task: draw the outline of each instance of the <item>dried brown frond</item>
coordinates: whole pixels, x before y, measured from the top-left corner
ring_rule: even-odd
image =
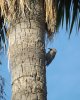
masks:
[[[9,9],[8,0],[0,0],[0,5],[1,13],[0,11],[1,15],[2,15],[6,18],[7,17],[9,13]]]
[[[45,12],[46,14],[45,15],[46,19],[45,17],[46,22],[47,26],[46,24],[48,33],[49,38],[51,35],[52,37],[52,32],[53,34],[56,30],[56,14],[57,16],[56,12],[57,14],[56,9],[56,1],[54,0],[45,0]]]
[[[26,12],[30,12],[31,11],[30,6],[30,4],[31,0],[0,0],[0,3],[1,13],[4,17],[5,18],[9,20],[9,22],[13,19],[17,20],[15,19],[19,17],[22,15],[22,16],[26,14]],[[48,36],[50,37],[52,34],[53,33],[55,32],[56,22],[56,0],[44,0],[45,4],[44,3],[45,9],[44,8],[45,12],[45,21],[47,28]]]
[[[24,14],[25,13],[25,9],[30,10],[29,6],[28,5],[29,0],[0,0],[0,2],[1,14],[5,16],[4,17],[10,21],[13,19],[15,19],[19,16]]]

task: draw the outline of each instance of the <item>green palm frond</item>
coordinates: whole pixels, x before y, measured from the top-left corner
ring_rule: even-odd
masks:
[[[73,24],[74,26],[75,21],[77,21],[78,15],[79,12],[80,14],[79,9],[80,5],[78,1],[79,0],[73,0],[72,4],[73,2],[73,12],[71,25],[70,32],[70,36],[73,28]],[[80,19],[79,18],[79,20],[80,20]],[[78,25],[78,27],[79,27],[79,26]]]
[[[70,30],[69,37],[70,37],[74,25],[76,21],[78,24],[77,24],[78,31],[80,27],[80,0],[56,0],[56,6],[57,6],[57,25],[56,26],[57,26],[56,28],[59,29],[59,27],[61,25],[61,23],[63,23],[64,19],[66,19],[66,30],[68,30],[68,26]],[[78,22],[77,21],[78,21]]]
[[[4,21],[3,15],[2,17],[1,14],[1,10],[0,13],[0,49],[1,47],[1,42],[4,36],[2,35],[4,35],[2,29]]]
[[[4,45],[6,49],[6,40],[5,36],[6,30],[4,23],[4,19],[2,15],[1,17],[1,8],[0,11],[0,52],[2,50],[3,46]],[[2,64],[1,60],[0,62],[0,66]],[[5,32],[5,33],[4,34],[4,32]]]
[[[5,37],[4,28],[5,28],[4,24],[4,20],[3,15],[2,17],[0,13],[0,50],[2,47],[2,41],[5,45]]]
[[[70,25],[70,18],[71,20],[70,15],[70,11],[71,1],[69,0],[65,0],[65,11],[66,23],[66,31],[68,29],[68,25]]]
[[[0,100],[6,100],[5,97],[6,93],[5,95],[4,89],[5,83],[4,79],[0,74]]]

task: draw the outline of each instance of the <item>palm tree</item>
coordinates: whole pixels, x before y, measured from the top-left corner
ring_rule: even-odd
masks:
[[[10,66],[12,77],[12,100],[47,100],[47,96],[46,79],[46,75],[45,56],[45,33],[47,33],[48,38],[51,39],[59,28],[60,24],[62,23],[63,26],[64,16],[66,16],[66,26],[70,25],[71,26],[70,31],[70,35],[75,21],[77,17],[78,26],[80,26],[80,22],[77,16],[79,16],[78,13],[80,10],[80,4],[79,0],[55,0],[0,0],[1,16],[2,14],[4,18],[4,22],[6,22],[7,21],[10,27],[9,28],[7,32],[7,34],[9,41],[9,52]],[[71,21],[70,17],[70,13],[71,9],[73,12],[73,16]],[[65,11],[65,15],[64,13]]]

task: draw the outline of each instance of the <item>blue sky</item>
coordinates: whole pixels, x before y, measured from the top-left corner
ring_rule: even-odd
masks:
[[[6,54],[4,53],[6,52],[1,52],[0,55],[0,60],[2,63],[2,65],[0,65],[0,75],[2,75],[4,77],[5,81],[5,89],[6,95],[5,98],[6,96],[6,100],[12,100],[10,99],[11,97],[11,83],[10,74],[8,70],[8,59]]]
[[[71,39],[68,38],[68,35],[66,31],[65,32],[65,27],[64,29],[60,29],[60,31],[56,36],[53,42],[54,43],[49,43],[47,47],[47,48],[49,47],[53,47],[57,49],[57,53],[55,58],[54,60],[47,69],[47,80],[48,96],[48,100],[80,100],[80,34],[76,35],[76,31],[75,26],[71,36]]]
[[[68,38],[68,34],[67,33],[65,30],[65,27],[64,29],[60,29],[59,34],[58,32],[54,39],[55,40],[51,41],[51,43],[49,42],[47,46],[46,47],[46,48],[51,47],[51,48],[55,48],[57,49],[57,53],[55,58],[51,64],[47,67],[47,84],[48,96],[48,100],[80,100],[80,34],[76,35],[76,28],[75,26],[71,36],[71,39]],[[7,57],[4,53],[0,53],[0,60],[1,58],[3,63],[2,68],[0,64],[0,74],[4,75],[6,80],[5,79],[6,84],[5,89],[7,94],[6,98],[8,99],[6,100],[10,100],[11,91],[10,78],[10,73],[8,73],[8,69],[7,68],[8,62]]]

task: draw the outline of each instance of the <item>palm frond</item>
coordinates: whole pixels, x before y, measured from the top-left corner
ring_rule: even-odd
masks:
[[[57,8],[56,12],[57,10],[57,22],[56,26],[58,26],[55,28],[59,29],[60,24],[61,26],[61,22],[63,22],[64,17],[66,20],[66,30],[70,29],[68,30],[70,30],[69,34],[69,38],[70,37],[73,27],[76,21],[78,24],[77,23],[78,30],[80,27],[79,23],[80,21],[80,0],[56,0]],[[78,21],[79,22],[77,22],[77,21]],[[69,28],[68,29],[68,27],[69,27]]]
[[[78,0],[73,0],[72,4],[73,2],[73,12],[71,25],[70,31],[70,35],[71,35],[72,29],[75,21],[77,21],[77,18],[79,17],[77,17],[79,9],[78,8],[78,7],[79,6],[80,6],[80,5],[79,5],[78,4]]]
[[[66,0],[65,0],[64,4],[65,2],[64,6],[65,4],[64,8],[65,6],[64,10],[65,8],[65,16],[66,18],[65,17],[66,21],[66,31],[68,29],[68,25],[70,25],[70,14],[71,16],[70,11],[71,1],[69,0],[70,1]]]
[[[5,83],[4,79],[0,74],[0,100],[7,100],[5,98],[5,94],[4,89]]]
[[[52,34],[53,33],[55,32],[56,24],[56,14],[57,16],[56,9],[56,1],[54,0],[45,0],[45,9],[46,13],[45,11],[46,15],[46,19],[45,20],[47,25],[48,33],[49,38]]]
[[[56,24],[56,28],[58,31],[61,24],[61,21],[63,26],[64,16],[64,1],[62,0],[58,1],[60,0],[57,0],[56,4],[57,8],[56,6],[57,10],[56,9],[57,13],[57,18],[56,22],[57,20]]]
[[[30,6],[30,4],[34,1],[36,0],[28,0],[30,1],[26,0],[0,0],[0,3],[1,13],[4,17],[6,19],[9,21],[12,21],[12,19],[17,19],[15,18],[24,17],[21,15],[25,15],[26,11],[27,9],[27,11],[31,11]]]
[[[2,15],[1,17],[1,8],[0,11],[0,50],[2,47],[2,40],[4,44],[5,42],[5,38],[3,30],[4,19]]]
[[[0,0],[0,3],[1,13],[4,17],[4,19],[8,19],[8,21],[12,21],[12,19],[14,19],[18,18],[22,15],[26,15],[26,9],[28,13],[29,10],[30,12],[31,10],[30,6],[31,4],[32,3],[36,3],[32,1],[38,1],[36,0],[29,0],[31,1],[25,0]],[[44,0],[45,4],[44,3],[45,9],[45,23],[47,24],[48,32],[47,31],[48,35],[49,36],[53,35],[51,34],[55,32],[56,20],[56,2],[55,1],[57,0]]]
[[[64,17],[66,20],[66,30],[68,30],[68,26],[70,30],[70,34],[69,34],[70,36],[73,28],[73,26],[77,19],[78,17],[78,30],[80,27],[80,23],[79,25],[80,19],[80,0],[44,0],[45,4],[44,2],[45,18],[45,24],[46,22],[48,36],[52,36],[58,29],[59,31],[59,28],[61,24],[61,22],[63,27]],[[13,19],[15,19],[21,16],[21,15],[25,15],[27,10],[27,12],[30,11],[31,11],[30,5],[32,1],[33,4],[33,2],[36,3],[33,1],[37,1],[35,0],[28,0],[30,1],[26,0],[0,0],[1,15],[5,16],[4,17],[4,19],[8,19],[10,21]]]

